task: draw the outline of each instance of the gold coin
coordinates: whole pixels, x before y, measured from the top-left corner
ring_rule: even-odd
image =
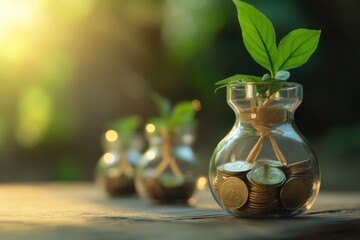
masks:
[[[281,167],[282,165],[279,161],[267,159],[260,159],[256,160],[255,164],[261,166],[267,165],[273,167]]]
[[[289,210],[295,210],[304,206],[309,197],[309,189],[306,183],[302,179],[298,178],[290,178],[284,185],[280,193],[280,199],[284,207]]]
[[[265,185],[274,185],[281,184],[285,179],[285,175],[280,169],[268,166],[263,166],[252,170],[250,175],[252,182],[253,180],[256,184]]]
[[[241,173],[246,172],[252,169],[253,168],[253,164],[249,163],[245,161],[235,161],[233,162],[229,162],[222,165],[221,167],[223,171],[234,173]]]
[[[234,177],[230,177],[224,181],[220,187],[219,194],[223,204],[227,207],[234,209],[237,209],[242,207],[246,202],[248,198],[248,189],[246,185],[243,181],[238,178]]]

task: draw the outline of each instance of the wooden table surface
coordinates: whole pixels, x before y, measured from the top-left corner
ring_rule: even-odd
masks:
[[[104,196],[90,183],[35,183],[30,184],[0,184],[0,240],[7,240],[40,240],[47,239],[52,240],[63,239],[80,240],[85,239],[89,240],[96,239],[108,240],[115,239],[220,239],[346,239],[360,239],[360,192],[321,192],[314,206],[307,214],[294,218],[270,219],[243,219],[232,217],[220,208],[214,201],[208,190],[198,191],[193,198],[190,206],[178,205],[154,205],[144,199],[133,197],[111,199]]]

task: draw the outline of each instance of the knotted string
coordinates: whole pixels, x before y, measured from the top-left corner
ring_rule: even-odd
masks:
[[[120,151],[120,158],[118,166],[118,172],[119,176],[123,174],[124,174],[129,177],[133,177],[134,175],[134,169],[132,165],[129,162],[126,155],[126,151]]]
[[[162,155],[162,160],[155,170],[155,176],[158,177],[162,174],[165,169],[166,169],[168,165],[172,171],[177,177],[182,178],[183,174],[178,166],[176,161],[172,154],[173,138],[167,133],[163,133],[163,140],[160,146],[160,148]]]
[[[280,114],[282,114],[282,110],[279,112],[274,109],[271,109],[272,113],[268,107],[273,100],[269,98],[259,102],[259,106],[257,108],[255,103],[255,99],[251,99],[250,103],[251,107],[251,119],[253,119],[251,122],[252,126],[256,129],[256,134],[259,138],[246,159],[247,162],[251,163],[255,162],[262,148],[265,138],[269,138],[271,144],[275,153],[277,158],[282,165],[286,165],[287,163],[285,158],[277,144],[270,127],[268,126],[271,122],[271,117],[273,117],[278,121],[281,121]],[[275,114],[272,116],[270,116],[267,114]]]

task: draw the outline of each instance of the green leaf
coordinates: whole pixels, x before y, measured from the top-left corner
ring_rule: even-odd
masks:
[[[278,58],[276,70],[286,70],[298,67],[306,63],[309,58],[313,53],[316,49],[318,44],[321,32],[320,30],[298,29],[291,32],[281,40],[279,44],[278,53]]]
[[[270,96],[277,92],[282,88],[283,84],[285,81],[280,81],[282,82],[278,84],[274,84],[276,83],[270,85],[269,88],[269,96]]]
[[[271,79],[271,78],[270,74],[267,73],[263,75],[262,80],[263,81],[270,79]]]
[[[191,101],[184,101],[177,104],[176,104],[173,110],[169,120],[169,127],[171,128],[176,126],[187,125],[192,123],[194,119],[195,113],[195,109],[194,109]]]
[[[242,31],[242,35],[245,46],[247,50],[255,61],[262,66],[270,71],[272,78],[275,74],[275,64],[277,56],[277,52],[275,31],[272,24],[268,18],[262,13],[254,7],[242,1],[238,0],[233,0],[237,8],[239,21]]]
[[[129,144],[131,139],[137,128],[141,125],[142,119],[140,116],[134,115],[130,115],[132,116],[128,116],[120,118],[112,122],[108,125],[109,128],[113,128],[120,136],[122,143],[125,145]]]
[[[224,85],[229,84],[233,82],[239,81],[240,82],[257,82],[261,81],[261,78],[257,76],[247,75],[241,74],[237,74],[235,75],[234,75],[225,79],[219,81],[214,84],[217,85]]]
[[[219,81],[214,84],[217,85],[221,85],[215,89],[215,92],[220,89],[225,87],[229,84],[236,82],[257,82],[261,81],[261,78],[257,76],[248,75],[240,74],[236,74],[236,75],[229,77],[225,79]]]
[[[265,84],[258,84],[260,85],[256,85],[256,89],[257,93],[258,93],[263,96],[264,95],[266,95],[267,90],[268,92],[269,85]]]
[[[256,85],[257,92],[262,95],[267,95],[268,92],[268,97],[269,97],[280,90],[283,84],[286,80],[276,79],[269,77],[268,73],[263,76],[263,78],[262,82],[266,83],[270,83],[268,84],[262,84]],[[285,70],[284,72],[286,72]]]
[[[114,128],[114,130],[118,131],[120,134],[124,132],[128,132],[131,133],[133,132],[140,126],[141,122],[141,117],[136,115],[132,115],[132,116],[123,117],[118,119],[111,123],[110,122],[110,127]]]
[[[277,72],[275,76],[275,79],[279,80],[283,80],[286,81],[290,76],[290,72],[283,70],[281,70]]]
[[[171,104],[169,100],[163,97],[159,94],[155,92],[152,92],[151,95],[156,105],[159,112],[160,116],[165,118],[168,117],[169,117],[171,110]]]
[[[155,125],[158,129],[167,128],[169,120],[168,118],[160,117],[152,117],[147,120],[147,124],[150,123]]]

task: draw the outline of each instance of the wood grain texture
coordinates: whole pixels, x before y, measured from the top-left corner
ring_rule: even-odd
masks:
[[[360,193],[328,192],[321,192],[313,208],[305,215],[295,218],[269,219],[243,219],[232,217],[220,208],[214,201],[208,190],[200,191],[191,200],[191,205],[156,205],[135,196],[131,197],[112,199],[108,198],[98,191],[91,183],[45,183],[41,184],[0,184],[0,239],[8,240],[79,239],[181,239],[311,239],[360,239]]]

